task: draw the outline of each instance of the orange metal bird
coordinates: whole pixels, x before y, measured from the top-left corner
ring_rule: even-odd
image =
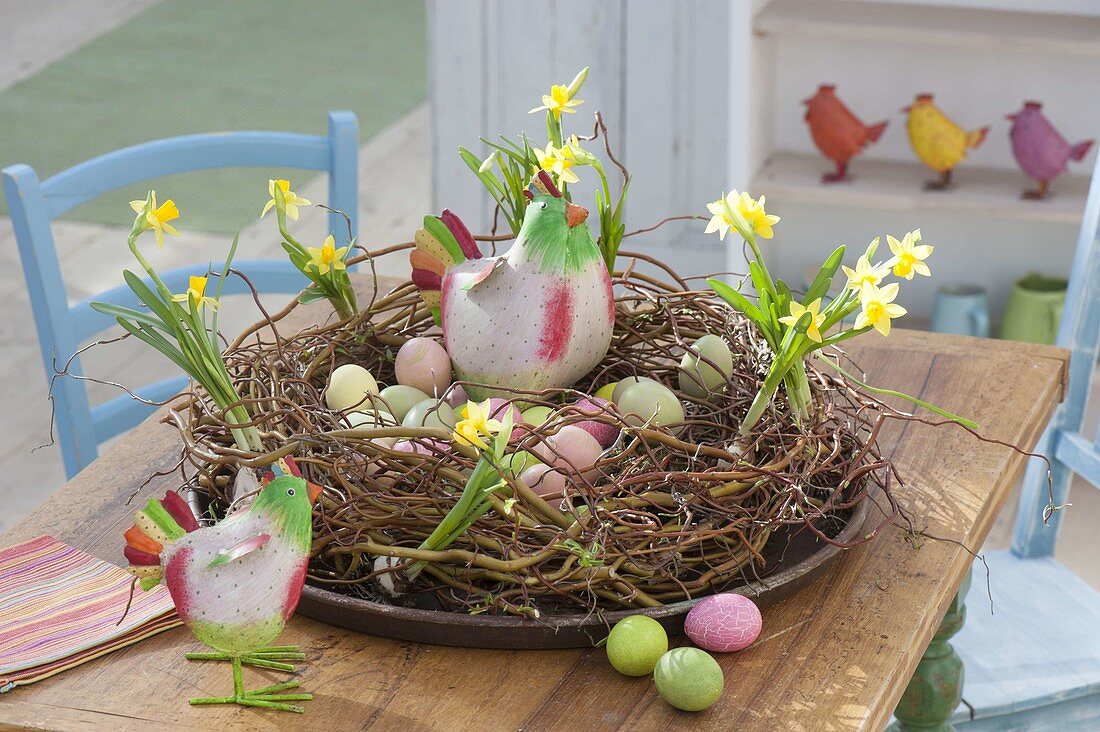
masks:
[[[812,138],[823,155],[836,163],[837,171],[822,175],[822,182],[828,183],[846,180],[848,162],[865,147],[877,141],[887,125],[886,120],[868,127],[851,112],[835,94],[835,84],[822,84],[814,96],[803,101],[807,108],[805,119],[809,126]]]

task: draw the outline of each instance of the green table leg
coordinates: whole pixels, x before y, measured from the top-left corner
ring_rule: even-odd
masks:
[[[964,673],[962,660],[948,641],[962,628],[965,621],[965,596],[970,585],[970,574],[968,571],[956,596],[949,607],[939,628],[923,656],[894,713],[898,721],[895,729],[905,732],[951,732],[955,729],[948,721],[960,703]]]

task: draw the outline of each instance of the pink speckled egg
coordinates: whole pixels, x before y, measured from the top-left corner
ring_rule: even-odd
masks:
[[[762,619],[760,611],[751,599],[735,593],[722,593],[705,598],[689,611],[684,624],[685,633],[698,646],[711,652],[727,652],[738,651],[748,647],[756,640],[762,630]]]

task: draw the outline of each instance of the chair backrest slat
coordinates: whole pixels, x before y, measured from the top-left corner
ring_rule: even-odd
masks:
[[[1073,461],[1084,471],[1081,476],[1095,485],[1100,484],[1100,472],[1087,467],[1100,461],[1100,448],[1079,437],[1085,414],[1085,409],[1100,344],[1100,239],[1100,159],[1097,160],[1086,203],[1056,344],[1070,351],[1069,382],[1065,398],[1053,417],[1036,449],[1052,458],[1053,496],[1055,506],[1066,503],[1073,471],[1055,457],[1066,434],[1078,436],[1066,449],[1095,451],[1091,459]],[[1061,516],[1057,511],[1044,523],[1044,511],[1050,501],[1046,464],[1034,458],[1029,462],[1020,499],[1012,550],[1020,556],[1045,556],[1053,553]]]
[[[238,132],[192,135],[154,141],[105,154],[62,171],[42,182],[30,166],[16,164],[2,170],[4,194],[8,202],[39,338],[41,355],[48,379],[75,354],[80,343],[116,323],[114,319],[92,310],[89,303],[94,299],[132,307],[139,305],[128,288],[120,287],[69,306],[51,228],[52,220],[79,205],[115,189],[152,178],[204,169],[254,167],[291,168],[325,171],[328,175],[328,206],[348,214],[353,238],[358,232],[358,122],[352,112],[330,112],[327,136],[280,132]],[[131,426],[147,411],[120,403],[91,410],[82,381],[69,378],[54,380],[55,424],[67,472],[70,477],[96,457],[98,442]],[[306,281],[287,260],[236,262],[259,292],[298,292]],[[185,291],[193,266],[163,274],[173,291]],[[237,277],[227,280],[224,294],[246,294],[250,289]],[[340,214],[330,214],[328,227],[339,237],[349,226]],[[73,358],[69,373],[80,375],[79,358]]]

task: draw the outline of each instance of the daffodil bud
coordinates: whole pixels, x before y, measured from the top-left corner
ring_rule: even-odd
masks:
[[[477,171],[480,173],[488,173],[492,168],[498,157],[498,151],[494,150],[481,164]]]
[[[590,68],[586,66],[580,70],[567,87],[568,97],[571,98],[577,94],[587,77]]]
[[[566,146],[576,163],[580,165],[594,165],[598,163],[597,158],[592,154],[581,147],[579,139],[575,134],[569,138]]]

